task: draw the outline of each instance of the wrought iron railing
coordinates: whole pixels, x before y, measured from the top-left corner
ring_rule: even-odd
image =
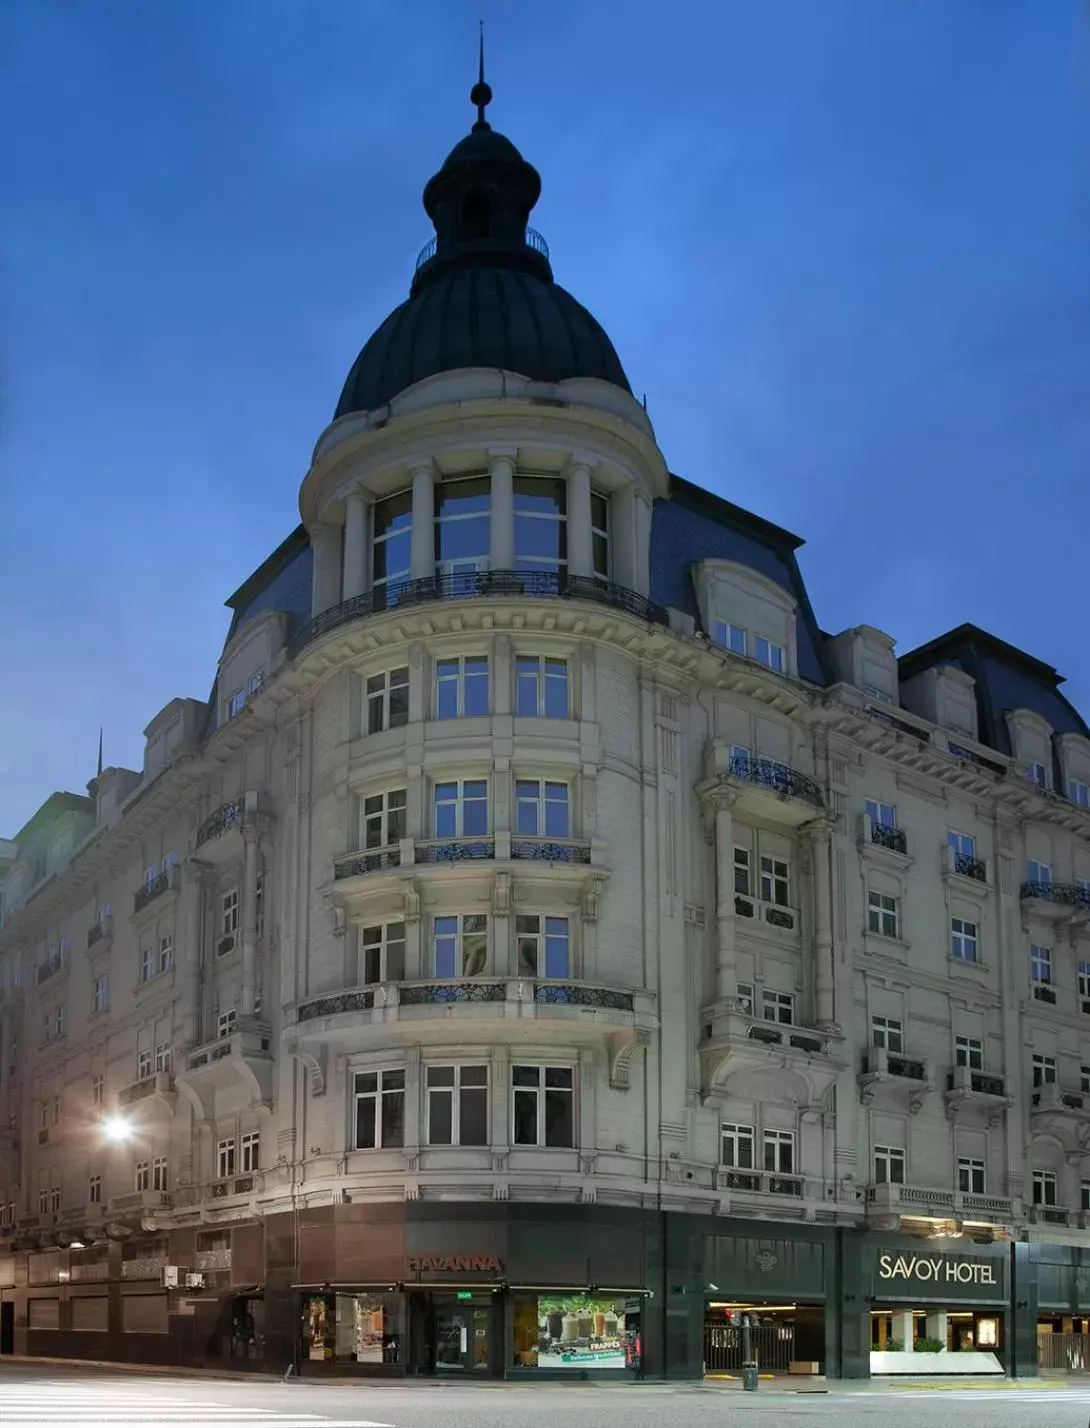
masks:
[[[335,880],[378,872],[392,871],[401,865],[400,845],[391,845],[383,849],[370,852],[357,852],[336,860],[334,867],[334,876]]]
[[[540,232],[531,226],[526,226],[524,240],[527,247],[549,260],[548,244]],[[428,262],[437,255],[437,237],[433,237],[419,250],[414,269],[414,274]]]
[[[104,935],[104,928],[103,923],[99,922],[89,928],[87,936],[87,944],[88,948],[101,941]]]
[[[61,971],[64,965],[63,954],[58,950],[36,967],[36,985],[40,986]]]
[[[322,612],[302,627],[293,637],[288,649],[292,658],[315,639],[347,623],[390,610],[446,600],[507,596],[585,600],[620,610],[651,623],[667,624],[667,609],[625,587],[590,577],[550,571],[491,571],[445,572],[421,579],[384,584]]]
[[[958,874],[983,883],[987,881],[986,862],[974,856],[958,853],[954,853],[954,871]]]
[[[888,1054],[887,1059],[888,1072],[891,1076],[923,1082],[927,1080],[927,1070],[924,1062],[898,1054]]]
[[[907,854],[907,838],[903,829],[886,825],[872,820],[870,825],[871,837],[871,842],[876,845],[901,854]]]
[[[719,1181],[722,1188],[750,1191],[760,1191],[762,1187],[762,1177],[759,1173],[740,1170],[728,1170],[719,1172]]]
[[[197,847],[241,823],[244,809],[244,799],[238,798],[222,805],[205,818],[197,830],[196,843]]]
[[[429,864],[489,860],[495,859],[495,840],[491,838],[472,838],[416,841],[414,854],[416,863]]]
[[[973,1092],[978,1094],[999,1097],[1005,1096],[1005,1082],[1003,1077],[972,1070],[968,1076],[968,1087]],[[952,1091],[965,1089],[965,1081],[960,1082],[957,1073],[951,1072],[948,1077],[947,1084],[947,1089]]]
[[[506,987],[504,982],[466,980],[404,985],[400,989],[399,1000],[401,1005],[438,1005],[450,1003],[497,1003],[506,1001]]]
[[[146,882],[136,893],[134,899],[134,913],[138,913],[153,901],[167,891],[170,883],[170,877],[168,872],[161,872],[155,877]]]
[[[804,1181],[803,1177],[791,1174],[781,1174],[777,1175],[770,1175],[768,1179],[768,1189],[769,1193],[801,1198],[804,1193]]]
[[[529,838],[519,837],[512,840],[511,853],[512,859],[574,864],[589,864],[591,860],[591,847],[589,843],[572,840],[560,840],[535,837]]]
[[[353,1012],[370,1011],[374,1005],[374,989],[358,989],[322,997],[318,997],[298,1005],[297,1020],[303,1022],[318,1018]]]
[[[730,756],[729,771],[732,776],[783,795],[808,802],[819,809],[824,807],[823,797],[817,784],[802,773],[779,761],[739,754]]]
[[[1022,899],[1037,900],[1090,911],[1090,889],[1075,884],[1057,883],[1049,881],[1034,880],[1024,882],[1021,886],[1020,895]]]
[[[562,1004],[633,1012],[634,1007],[634,993],[568,982],[543,982],[536,985],[534,991],[534,1002],[540,1004]]]

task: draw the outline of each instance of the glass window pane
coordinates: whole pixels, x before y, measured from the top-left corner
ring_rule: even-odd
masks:
[[[476,1066],[462,1066],[461,1071],[461,1082],[463,1086],[487,1087],[488,1081],[488,1067],[484,1065]]]
[[[537,1087],[539,1083],[539,1069],[535,1066],[526,1066],[514,1065],[512,1069],[512,1084],[516,1087]]]
[[[537,1092],[515,1089],[513,1097],[513,1140],[516,1145],[537,1145]]]
[[[462,1088],[460,1101],[459,1143],[464,1146],[482,1146],[488,1144],[487,1111],[487,1090],[482,1087]]]
[[[404,1137],[404,1092],[396,1092],[392,1094],[384,1094],[382,1098],[382,1142],[384,1147],[399,1147],[403,1145]]]
[[[545,1071],[545,1083],[547,1087],[566,1088],[570,1090],[573,1085],[573,1068],[547,1067]]]
[[[455,1083],[455,1071],[453,1066],[429,1066],[427,1070],[427,1086],[432,1087],[452,1087]]]
[[[449,1145],[453,1143],[453,1094],[449,1091],[430,1093],[428,1098],[429,1118],[429,1130],[428,1135],[429,1143],[433,1145]]]
[[[357,1101],[356,1116],[356,1147],[361,1148],[374,1148],[375,1142],[375,1098],[370,1096]]]
[[[545,1142],[547,1146],[571,1148],[573,1142],[573,1096],[567,1091],[545,1090]]]

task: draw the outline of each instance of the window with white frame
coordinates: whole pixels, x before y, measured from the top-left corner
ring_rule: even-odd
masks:
[[[407,667],[400,667],[367,677],[365,688],[365,732],[369,735],[407,724],[409,708],[409,673]]]
[[[141,983],[149,981],[155,975],[156,963],[155,950],[153,946],[147,946],[140,949],[139,979]]]
[[[865,811],[871,820],[872,824],[885,828],[895,829],[897,825],[897,813],[896,806],[880,800],[869,799],[865,800]]]
[[[372,507],[372,528],[371,551],[372,579],[376,610],[396,603],[398,589],[411,578],[412,491],[407,489],[375,502]]]
[[[49,1214],[49,1196],[48,1187],[39,1188],[38,1197],[38,1208],[40,1216]]]
[[[951,956],[958,960],[974,963],[978,961],[978,930],[975,922],[956,917],[951,917]]]
[[[1082,1064],[1080,1067],[1080,1090],[1085,1093],[1090,1093],[1090,1065]]]
[[[156,965],[157,972],[162,973],[168,971],[173,965],[173,940],[172,933],[159,937]]]
[[[403,1146],[405,1129],[405,1072],[399,1068],[357,1073],[354,1080],[355,1149],[376,1149],[397,1148]]]
[[[488,1065],[428,1065],[426,1071],[428,1144],[436,1145],[484,1146],[489,1144],[488,1113]]]
[[[226,715],[228,719],[237,716],[246,705],[247,693],[245,686],[241,686],[232,692],[226,702]]]
[[[403,787],[367,796],[361,802],[361,846],[366,850],[385,848],[396,843],[406,836],[407,793]]]
[[[594,578],[603,581],[609,581],[611,571],[610,548],[610,504],[609,497],[592,492],[591,505],[592,564]]]
[[[571,941],[569,920],[564,917],[519,914],[516,918],[516,931],[519,974],[530,977],[563,980],[571,977]]]
[[[490,549],[490,482],[486,476],[443,480],[435,485],[434,525],[435,539],[435,567],[437,572],[452,577],[454,593],[474,593],[476,587],[472,578],[477,572],[488,570]],[[466,577],[463,585],[459,577]]]
[[[514,541],[515,569],[521,572],[551,574],[563,573],[567,565],[566,481],[547,478],[517,477],[514,482]]]
[[[515,787],[515,800],[516,806],[515,831],[519,836],[569,838],[571,831],[571,820],[569,786],[565,782],[543,779],[530,779],[518,778]]]
[[[900,929],[899,899],[874,890],[868,890],[868,929],[870,933],[891,938],[898,938]]]
[[[1039,944],[1030,944],[1030,970],[1031,982],[1038,985],[1050,985],[1052,981],[1052,949]]]
[[[1055,1206],[1057,1202],[1057,1177],[1055,1171],[1043,1170],[1034,1170],[1032,1174],[1032,1204],[1039,1206]]]
[[[51,1100],[51,1122],[53,1126],[57,1126],[60,1122],[62,1110],[62,1098],[60,1094],[54,1094]]]
[[[790,906],[790,867],[786,859],[762,855],[760,859],[761,899],[765,902],[783,906]]]
[[[472,837],[487,834],[489,821],[488,782],[484,778],[437,782],[433,790],[433,812],[434,834],[436,838]]]
[[[1055,1057],[1038,1054],[1033,1054],[1032,1059],[1032,1086],[1037,1087],[1047,1084],[1054,1084],[1057,1079],[1057,1065]]]
[[[958,1188],[960,1192],[981,1195],[985,1193],[985,1166],[983,1160],[963,1157],[959,1157],[957,1165],[958,1171]]]
[[[788,1025],[794,1024],[794,995],[766,988],[762,989],[762,1014],[765,1021]]]
[[[795,1173],[795,1132],[772,1129],[765,1129],[763,1133],[763,1168],[767,1171],[789,1174]]]
[[[136,1161],[134,1179],[134,1188],[137,1192],[148,1191],[151,1187],[151,1172],[150,1161],[146,1160]]]
[[[236,1143],[233,1137],[219,1139],[217,1143],[217,1178],[222,1179],[234,1175],[236,1167]]]
[[[1084,999],[1090,999],[1090,961],[1084,961],[1080,960],[1077,967],[1078,985],[1078,993],[1080,997]]]
[[[231,1036],[237,1027],[238,1015],[237,1008],[232,1007],[218,1013],[217,1020],[217,1039],[225,1039]]]
[[[1090,1182],[1082,1181],[1080,1187],[1080,1208],[1084,1211],[1090,1210]]]
[[[168,1042],[159,1042],[155,1048],[154,1062],[156,1072],[170,1072],[172,1065],[172,1045]]]
[[[490,699],[489,662],[487,656],[462,656],[437,660],[435,666],[435,718],[440,720],[489,714]]]
[[[890,1184],[903,1184],[905,1180],[905,1170],[906,1160],[904,1148],[881,1145],[874,1145],[874,1181],[875,1185]]]
[[[1026,780],[1041,787],[1048,787],[1048,780],[1046,767],[1043,762],[1035,761],[1031,761],[1028,765],[1026,773]]]
[[[101,1175],[93,1175],[88,1178],[87,1199],[89,1204],[102,1204],[102,1179]]]
[[[477,977],[484,971],[487,957],[487,916],[483,914],[458,914],[433,917],[433,964],[435,977],[452,979]]]
[[[108,973],[103,973],[94,978],[92,985],[92,1015],[107,1011],[109,1002],[109,984]]]
[[[878,1015],[872,1015],[872,1040],[875,1047],[899,1054],[904,1051],[903,1034],[903,1024],[899,1019]]]
[[[148,1079],[153,1073],[153,1055],[150,1049],[138,1050],[136,1077],[138,1081]]]
[[[1050,865],[1035,859],[1029,859],[1027,863],[1027,882],[1042,887],[1052,885],[1052,869]]]
[[[232,939],[237,931],[239,924],[240,901],[238,888],[234,887],[223,893],[220,899],[220,939]]]
[[[530,1065],[512,1065],[512,1144],[520,1146],[570,1148],[574,1147],[574,1070],[569,1067]]]
[[[755,1001],[753,984],[740,982],[737,984],[738,1002],[739,1008],[744,1014],[752,1015]]]
[[[971,1070],[978,1071],[983,1070],[983,1045],[980,1039],[957,1033],[955,1037],[955,1064],[960,1067],[966,1067]]]
[[[256,935],[259,939],[263,936],[264,924],[264,873],[259,868],[255,877],[255,927]]]
[[[742,656],[746,656],[748,652],[747,632],[745,628],[729,622],[717,621],[713,625],[713,641],[718,645]]]
[[[103,1074],[99,1073],[92,1076],[91,1081],[91,1103],[93,1107],[100,1107],[104,1105],[105,1097],[105,1079]]]
[[[734,875],[734,890],[736,894],[747,896],[751,895],[751,856],[748,848],[735,846],[733,859]]]
[[[725,1122],[721,1126],[721,1163],[728,1167],[748,1170],[754,1168],[754,1131],[752,1126]]]
[[[1090,784],[1072,777],[1068,782],[1068,796],[1070,801],[1075,804],[1090,809]]]
[[[59,1213],[61,1205],[61,1186],[54,1184],[49,1187],[49,1212],[55,1215]]]
[[[565,719],[569,716],[569,677],[567,661],[560,658],[532,655],[517,655],[515,665],[515,713],[517,717]]]
[[[956,857],[971,859],[976,859],[976,841],[975,836],[952,830],[948,830],[947,837],[948,846],[952,849]]]
[[[240,1166],[242,1173],[249,1173],[256,1172],[260,1167],[260,1132],[255,1131],[244,1133],[240,1138]]]
[[[151,1187],[154,1191],[166,1192],[169,1188],[168,1181],[168,1161],[166,1156],[156,1156],[152,1162]]]
[[[360,980],[363,985],[403,981],[405,974],[406,926],[404,922],[393,922],[360,928]]]
[[[754,641],[754,659],[777,672],[783,672],[785,668],[785,652],[782,646],[761,636],[757,636]]]

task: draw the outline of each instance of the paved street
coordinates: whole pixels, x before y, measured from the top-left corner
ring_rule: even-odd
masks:
[[[734,1425],[805,1427],[809,1425],[880,1425],[884,1428],[1046,1428],[1086,1428],[1090,1414],[1090,1385],[1069,1387],[912,1388],[880,1386],[819,1394],[778,1392],[764,1387],[752,1397],[731,1388],[697,1386],[501,1384],[489,1385],[423,1383],[353,1386],[212,1380],[8,1364],[0,1368],[0,1428],[28,1428],[32,1425],[198,1425],[202,1428],[540,1428],[570,1421],[590,1423],[609,1418],[632,1428],[660,1428],[665,1418],[675,1428],[730,1428]]]

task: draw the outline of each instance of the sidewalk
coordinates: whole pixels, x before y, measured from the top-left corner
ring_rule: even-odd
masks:
[[[1090,1377],[1074,1378],[1027,1378],[1014,1380],[998,1375],[991,1377],[945,1377],[901,1375],[866,1379],[829,1379],[819,1376],[762,1375],[758,1392],[801,1395],[816,1394],[835,1396],[890,1394],[912,1390],[930,1389],[948,1391],[967,1390],[1005,1390],[1015,1393],[1021,1390],[1063,1390],[1083,1386],[1090,1392]],[[704,1376],[707,1389],[743,1392],[741,1376],[717,1374]]]

